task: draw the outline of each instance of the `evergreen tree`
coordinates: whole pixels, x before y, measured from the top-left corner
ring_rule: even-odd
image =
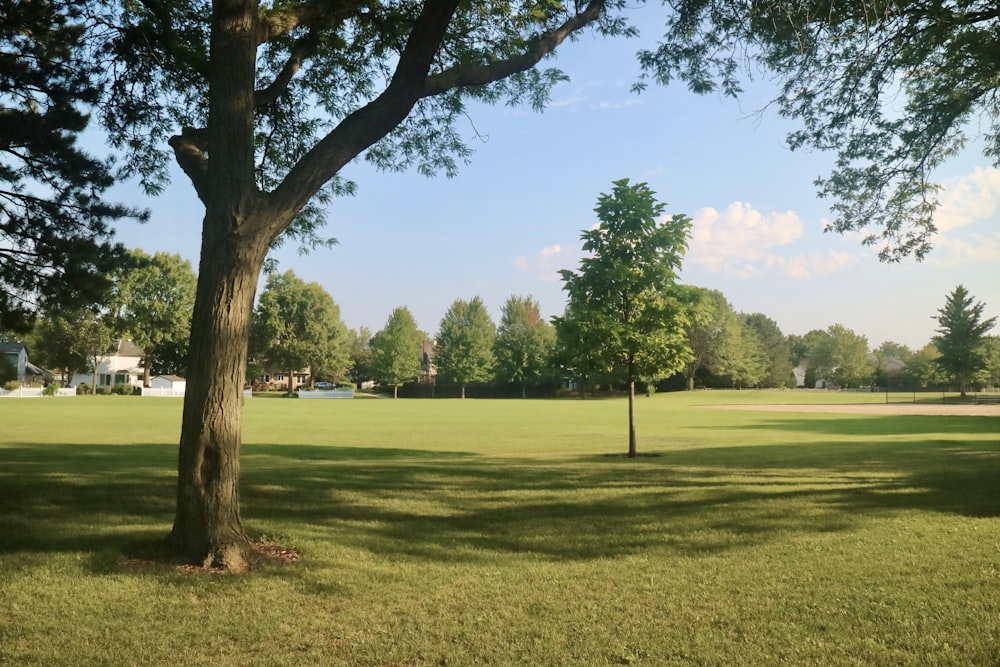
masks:
[[[950,377],[958,382],[962,397],[966,395],[968,385],[985,366],[984,343],[987,335],[997,321],[997,317],[983,318],[985,306],[982,302],[975,302],[964,286],[958,285],[948,297],[945,304],[938,312],[937,321],[939,326],[935,331],[939,334],[932,339],[940,354],[936,364]]]
[[[102,92],[98,82],[101,65],[86,54],[84,4],[59,0],[1,0],[0,5],[0,237],[0,327],[25,332],[39,307],[52,312],[98,303],[110,285],[108,276],[124,255],[124,248],[112,242],[111,222],[131,217],[144,218],[146,214],[104,201],[101,197],[114,181],[108,165],[84,152],[75,142],[88,123],[86,109],[99,101]]]

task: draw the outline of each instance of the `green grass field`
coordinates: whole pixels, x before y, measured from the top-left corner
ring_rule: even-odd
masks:
[[[1000,649],[1000,418],[844,415],[704,409],[708,403],[885,402],[883,395],[782,392],[701,392],[658,395],[638,401],[639,448],[650,456],[627,460],[624,400],[498,401],[458,400],[247,401],[245,414],[242,503],[247,528],[301,551],[300,563],[240,576],[183,573],[172,566],[138,564],[129,556],[170,530],[181,400],[125,397],[4,399],[0,410],[0,664],[21,665],[999,665]]]

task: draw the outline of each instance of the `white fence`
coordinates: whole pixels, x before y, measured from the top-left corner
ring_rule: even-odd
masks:
[[[6,397],[15,398],[22,398],[43,397],[43,388],[39,387],[20,387],[11,391],[0,389],[0,398]],[[76,396],[76,388],[59,388],[55,395],[58,396]]]
[[[315,390],[299,390],[298,395],[299,399],[350,399],[354,397],[354,391],[352,387],[351,389]]]
[[[186,394],[184,389],[161,388],[143,387],[141,391],[141,396],[146,397],[146,396],[161,397],[182,397]]]

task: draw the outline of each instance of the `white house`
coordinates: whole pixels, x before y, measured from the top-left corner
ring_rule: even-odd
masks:
[[[181,397],[185,396],[186,386],[186,379],[175,375],[158,375],[150,379],[150,387],[142,389],[142,396]]]
[[[142,387],[143,379],[143,369],[141,363],[144,354],[143,350],[129,340],[119,339],[113,352],[99,359],[97,370],[97,388],[109,390],[119,384],[124,384],[134,387]],[[94,372],[74,374],[69,385],[76,387],[81,384],[91,384],[94,380]]]
[[[15,369],[17,373],[17,381],[24,384],[27,371],[28,359],[28,352],[26,346],[22,343],[12,343],[4,342],[0,344],[0,352]]]

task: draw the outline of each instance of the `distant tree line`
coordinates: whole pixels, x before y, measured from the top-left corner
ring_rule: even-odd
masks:
[[[501,307],[499,324],[494,322],[481,298],[456,299],[444,314],[434,335],[420,330],[407,306],[396,307],[380,331],[346,328],[334,299],[317,283],[306,283],[290,271],[271,275],[259,297],[251,326],[249,379],[259,378],[270,372],[289,376],[299,369],[309,369],[312,380],[359,385],[371,382],[378,390],[404,397],[543,397],[625,391],[629,380],[617,369],[598,363],[599,341],[623,336],[590,321],[588,334],[571,302],[559,317],[546,317],[532,295],[511,295]],[[984,317],[985,306],[958,285],[937,313],[937,335],[919,350],[889,340],[872,349],[865,337],[837,323],[799,335],[783,333],[775,321],[763,313],[738,313],[719,290],[676,284],[671,289],[672,304],[685,312],[680,337],[671,354],[678,360],[677,368],[663,374],[640,373],[635,377],[640,392],[720,388],[871,387],[918,391],[949,387],[960,391],[1000,385],[1000,337],[989,335],[997,319]],[[145,351],[146,385],[151,374],[185,375],[196,277],[189,262],[176,255],[130,250],[108,277],[111,287],[102,305],[40,314],[28,332],[4,332],[4,340],[26,342],[33,363],[48,369],[63,383],[77,373],[91,373],[120,337],[130,339]],[[0,382],[9,381],[11,370],[0,365]]]

